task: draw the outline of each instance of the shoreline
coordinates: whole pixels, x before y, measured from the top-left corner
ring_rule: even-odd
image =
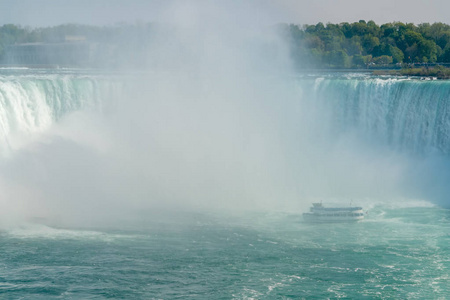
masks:
[[[389,67],[371,68],[315,68],[297,69],[296,72],[304,74],[307,73],[361,73],[370,74],[376,76],[404,76],[422,78],[426,78],[444,80],[450,80],[450,68],[441,66],[423,66],[419,68],[410,67],[410,68]],[[66,69],[79,69],[102,70],[109,70],[111,69],[99,68],[91,68],[84,66],[64,66],[53,64],[37,64],[33,65],[7,64],[0,64],[0,70],[15,70],[26,69],[30,70],[37,69],[47,69],[51,70]]]
[[[423,78],[428,78],[446,80],[450,79],[450,68],[446,68],[444,67],[440,68],[432,67],[422,67],[420,68],[378,68],[358,69],[346,68],[336,69],[332,68],[322,69],[307,69],[297,70],[301,73],[313,72],[314,73],[328,73],[333,72],[340,73],[363,73],[382,76],[384,75],[393,76],[405,76]]]

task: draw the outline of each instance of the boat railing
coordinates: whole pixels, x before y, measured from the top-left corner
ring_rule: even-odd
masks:
[[[346,211],[353,211],[362,210],[362,207],[340,207],[326,208],[322,206],[323,207],[313,207],[312,206],[311,211]]]

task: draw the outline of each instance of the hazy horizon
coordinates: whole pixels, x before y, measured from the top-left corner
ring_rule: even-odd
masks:
[[[450,10],[450,2],[442,0],[422,1],[418,0],[402,1],[379,0],[375,6],[373,1],[359,1],[353,0],[335,1],[331,0],[303,1],[286,0],[278,1],[269,0],[257,1],[229,1],[225,2],[211,1],[201,3],[197,1],[180,1],[172,0],[168,1],[156,0],[149,1],[139,0],[86,0],[72,1],[64,0],[58,1],[44,0],[40,1],[22,0],[1,0],[0,5],[0,24],[14,24],[23,26],[42,27],[71,23],[104,26],[120,23],[151,22],[164,22],[168,19],[172,19],[175,8],[182,6],[186,9],[197,4],[204,6],[216,5],[224,8],[235,7],[240,9],[235,10],[235,17],[240,19],[247,18],[254,24],[269,25],[278,23],[315,24],[319,22],[327,23],[356,22],[360,20],[372,20],[379,24],[400,21],[406,23],[433,23],[437,22],[450,23],[450,17],[446,12]]]

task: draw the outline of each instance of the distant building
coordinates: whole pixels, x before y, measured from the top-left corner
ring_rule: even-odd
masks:
[[[84,36],[65,36],[65,41],[68,42],[84,42],[86,41],[86,37]]]
[[[83,36],[65,36],[65,42],[57,43],[27,43],[10,45],[6,47],[3,63],[13,65],[24,65],[28,66],[43,65],[47,66],[51,65],[66,66],[87,66],[90,62],[91,50],[91,46]]]

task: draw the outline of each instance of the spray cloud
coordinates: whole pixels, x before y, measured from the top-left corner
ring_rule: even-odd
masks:
[[[25,143],[12,144],[13,153],[1,160],[0,182],[3,192],[1,203],[3,215],[55,218],[65,223],[86,224],[97,223],[143,212],[203,210],[287,209],[297,212],[309,206],[311,200],[319,198],[391,197],[401,195],[405,171],[410,164],[407,159],[394,152],[370,143],[362,143],[353,132],[334,134],[331,122],[333,111],[303,94],[291,72],[288,49],[273,29],[259,22],[267,12],[261,12],[248,3],[242,4],[233,2],[197,5],[183,2],[170,2],[165,17],[167,22],[156,25],[150,46],[139,52],[148,69],[130,72],[125,60],[120,61],[124,70],[118,75],[97,76],[92,86],[109,81],[109,88],[102,88],[102,97],[92,105],[80,105],[50,125],[42,127]],[[80,103],[91,102],[94,93],[87,93]],[[254,19],[243,11],[256,11]],[[74,100],[63,96],[61,102]]]

